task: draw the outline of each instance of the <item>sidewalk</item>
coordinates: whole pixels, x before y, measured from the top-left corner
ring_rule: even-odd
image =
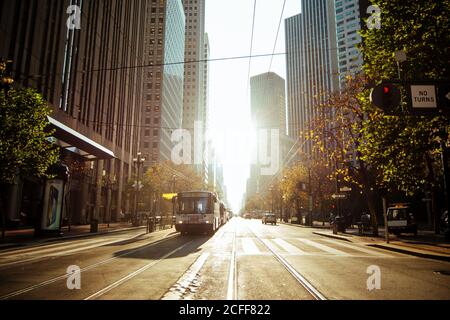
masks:
[[[59,237],[35,237],[34,233],[34,229],[23,229],[6,231],[5,239],[0,239],[0,250],[18,246],[23,246],[67,239],[71,239],[119,232],[137,229],[145,229],[147,226],[133,227],[131,223],[112,223],[108,224],[98,224],[98,232],[94,233],[90,233],[90,225],[72,225],[69,231],[67,226],[62,228],[63,235]]]
[[[407,254],[420,257],[445,261],[450,261],[450,241],[446,240],[444,235],[436,235],[431,231],[419,231],[418,236],[406,235],[397,236],[390,234],[388,245],[385,240],[385,231],[383,227],[379,227],[378,233],[378,237],[374,237],[370,232],[366,232],[363,236],[359,236],[357,228],[348,228],[345,233],[339,233],[335,236],[328,223],[326,228],[322,227],[322,223],[320,221],[320,227],[316,227],[319,222],[315,222],[313,227],[299,226],[305,228],[321,229],[313,232],[314,234],[339,240],[363,244],[381,249]]]

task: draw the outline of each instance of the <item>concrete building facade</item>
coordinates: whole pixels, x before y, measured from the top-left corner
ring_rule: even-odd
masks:
[[[190,131],[192,140],[191,157],[191,161],[194,166],[197,173],[203,177],[206,184],[207,178],[205,159],[207,120],[207,92],[208,88],[207,69],[207,60],[209,56],[209,43],[207,35],[205,33],[205,0],[183,0],[183,2],[186,18],[186,27],[185,34],[186,38],[185,47],[185,58],[186,64],[184,76],[185,77],[183,106],[183,128]]]
[[[173,131],[182,127],[183,109],[184,65],[185,23],[185,15],[181,0],[170,0],[158,1],[152,0],[147,9],[147,18],[145,46],[145,56],[146,62],[144,94],[144,107],[142,111],[141,149],[146,160],[145,167],[162,162],[171,160],[171,153],[174,146],[171,140]]]
[[[158,142],[158,150],[156,154],[149,150],[147,159],[161,160],[169,155],[168,132],[162,132],[164,127],[180,127],[182,114],[183,70],[181,66],[161,67],[166,62],[181,62],[184,57],[184,14],[181,0],[99,0],[93,1],[71,0],[19,0],[15,1],[0,1],[0,59],[11,60],[10,67],[17,86],[32,87],[41,93],[54,112],[49,119],[51,128],[56,129],[54,140],[61,148],[62,160],[71,170],[70,188],[65,196],[67,204],[63,219],[76,223],[84,223],[94,221],[116,221],[122,213],[130,213],[132,209],[133,192],[128,182],[135,180],[136,169],[133,160],[147,141],[145,125],[156,126],[150,130],[150,135],[158,136],[157,140],[150,140],[150,146]],[[27,223],[31,224],[37,218],[42,191],[41,181],[31,178],[25,181],[19,181],[9,188],[8,221],[12,224],[20,218],[21,212],[27,216]],[[69,29],[68,24],[77,10],[67,13],[68,7],[78,5],[80,25]],[[158,70],[149,69],[150,64],[159,65]],[[150,54],[150,44],[154,44],[152,58]]]

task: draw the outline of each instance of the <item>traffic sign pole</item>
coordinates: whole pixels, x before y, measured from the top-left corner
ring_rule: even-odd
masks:
[[[447,214],[450,214],[450,175],[448,161],[449,160],[448,156],[448,152],[445,139],[444,141],[443,139],[441,143],[442,145],[442,158],[444,175],[445,189],[446,204],[447,210]]]

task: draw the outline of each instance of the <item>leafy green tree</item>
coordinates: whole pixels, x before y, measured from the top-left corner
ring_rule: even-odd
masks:
[[[398,78],[398,66],[403,80],[411,81],[424,80],[448,80],[450,76],[449,62],[450,38],[450,2],[445,0],[412,0],[407,2],[398,0],[371,0],[372,4],[378,5],[381,10],[381,29],[362,30],[361,34],[363,41],[361,48],[365,59],[364,72],[370,83],[376,84],[384,80]],[[360,101],[367,116],[362,131],[364,139],[359,148],[363,160],[376,167],[381,174],[378,184],[386,191],[399,190],[411,195],[427,189],[432,191],[435,200],[442,177],[440,159],[442,140],[448,140],[449,120],[440,116],[388,116],[373,107],[369,100],[369,89],[360,96]],[[401,50],[406,53],[407,60],[398,65],[394,57],[394,53]],[[436,201],[433,201],[433,212],[437,214]],[[404,103],[401,108],[406,109]]]
[[[9,184],[13,183],[16,177],[25,177],[30,176],[45,177],[47,169],[58,161],[59,155],[59,151],[47,139],[49,132],[44,131],[48,123],[47,117],[51,111],[40,94],[33,89],[25,88],[14,88],[10,87],[12,81],[6,75],[6,64],[0,63],[0,79],[2,84],[8,83],[0,89],[0,179],[1,197],[5,196],[4,188]],[[5,224],[5,213],[4,204],[6,199],[0,198],[2,215],[3,227]]]

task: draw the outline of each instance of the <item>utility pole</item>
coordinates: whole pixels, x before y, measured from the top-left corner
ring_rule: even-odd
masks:
[[[313,226],[313,203],[312,188],[311,169],[311,165],[309,165],[308,168],[308,184],[309,202],[309,212],[310,226]]]
[[[389,232],[387,214],[387,206],[386,193],[385,195],[383,191],[382,201],[383,203],[383,213],[385,228],[385,240],[388,245],[389,243]]]
[[[441,139],[442,155],[443,169],[444,173],[445,195],[445,201],[447,210],[447,214],[449,214],[450,212],[450,175],[448,161],[449,161],[447,148],[446,141],[448,138],[447,136],[445,140],[444,137]],[[450,237],[449,231],[447,229],[447,232],[446,237]]]
[[[139,225],[138,216],[138,207],[140,195],[140,190],[142,185],[141,180],[141,174],[140,169],[143,164],[146,160],[146,159],[142,157],[142,153],[138,151],[137,156],[137,158],[133,159],[133,161],[137,168],[137,170],[136,174],[137,178],[135,184],[135,195],[134,212],[133,223],[134,227]]]

